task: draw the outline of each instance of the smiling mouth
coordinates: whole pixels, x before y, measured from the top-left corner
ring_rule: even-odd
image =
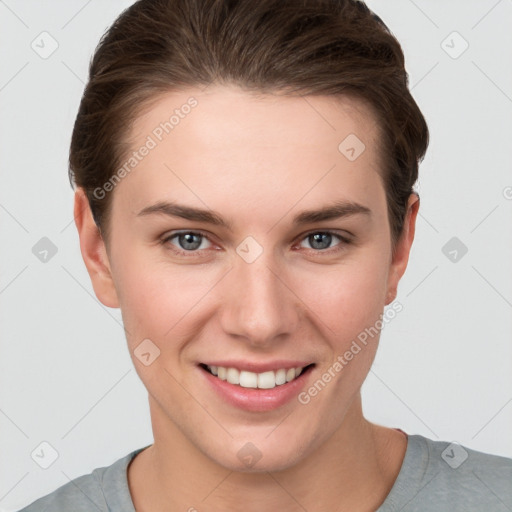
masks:
[[[262,389],[270,389],[284,385],[296,379],[300,376],[310,371],[314,364],[311,364],[304,367],[299,367],[293,368],[272,370],[259,373],[252,372],[229,367],[230,368],[203,364],[199,364],[201,368],[221,380],[227,381],[228,383],[245,388]]]

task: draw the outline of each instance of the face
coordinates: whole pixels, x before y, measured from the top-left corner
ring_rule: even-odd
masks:
[[[255,96],[235,88],[211,86],[205,90],[191,89],[164,95],[134,124],[130,140],[138,163],[114,186],[105,274],[91,272],[96,293],[106,305],[121,307],[130,352],[136,369],[149,393],[155,440],[167,432],[179,432],[192,448],[226,468],[248,470],[246,455],[260,458],[258,471],[288,468],[312,453],[343,426],[373,360],[377,348],[378,334],[355,350],[353,343],[364,330],[377,325],[385,305],[391,301],[405,267],[409,246],[393,261],[385,192],[380,176],[379,137],[373,114],[358,100],[327,97]],[[171,128],[164,124],[178,108]]]

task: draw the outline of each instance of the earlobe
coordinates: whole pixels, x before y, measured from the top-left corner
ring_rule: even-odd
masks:
[[[107,307],[118,308],[119,304],[117,294],[112,277],[110,263],[105,244],[99,229],[94,220],[90,207],[89,202],[82,188],[78,188],[75,193],[74,208],[74,217],[80,241],[80,249],[96,295],[99,300]]]
[[[398,284],[406,269],[415,233],[415,225],[420,203],[419,194],[413,193],[408,198],[407,212],[404,220],[404,224],[402,234],[396,245],[391,264],[388,281],[388,288],[385,305],[389,305],[396,297]]]

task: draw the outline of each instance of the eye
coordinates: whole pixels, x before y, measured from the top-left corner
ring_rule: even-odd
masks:
[[[163,237],[161,241],[162,245],[170,245],[172,251],[179,255],[188,256],[194,256],[199,254],[201,250],[205,250],[211,248],[212,244],[206,235],[200,232],[188,231],[182,231],[169,234]],[[339,234],[329,231],[312,232],[304,236],[301,240],[300,246],[304,248],[304,243],[309,244],[305,248],[313,251],[317,253],[323,252],[331,254],[335,252],[343,250],[345,246],[351,243],[350,239]],[[332,245],[337,239],[338,243]]]
[[[333,232],[329,231],[319,231],[310,233],[303,238],[303,243],[306,241],[311,246],[309,247],[317,252],[322,251],[333,248],[337,248],[334,250],[341,250],[342,248],[337,246],[350,244],[351,242],[349,239]],[[333,246],[330,244],[337,239],[338,243]]]
[[[181,254],[186,253],[194,253],[201,249],[206,249],[210,246],[204,244],[209,242],[206,236],[201,233],[189,231],[185,232],[178,232],[164,238],[161,242],[164,244],[169,242],[174,248],[172,249]],[[176,238],[176,243],[172,242]]]

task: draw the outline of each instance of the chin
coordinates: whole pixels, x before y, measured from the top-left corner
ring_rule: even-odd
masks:
[[[247,455],[241,460],[239,460],[238,455],[222,461],[218,460],[217,462],[228,470],[243,473],[252,473],[256,474],[260,473],[275,472],[286,470],[294,466],[301,460],[301,456],[293,450],[290,450],[285,452],[264,456],[266,455],[261,454],[259,460],[256,456],[254,461],[249,461]]]
[[[272,440],[268,437],[254,437],[247,436],[242,440],[231,440],[228,447],[216,447],[207,451],[207,455],[212,461],[228,470],[243,473],[261,473],[281,471],[286,470],[300,463],[314,447],[309,445],[305,439],[301,442],[297,439],[276,437]]]

